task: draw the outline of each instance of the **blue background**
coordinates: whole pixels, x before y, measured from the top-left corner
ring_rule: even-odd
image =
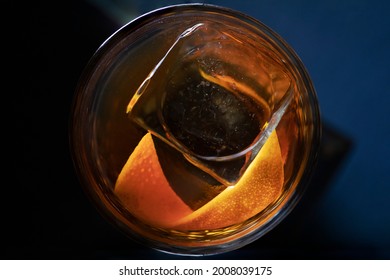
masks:
[[[335,167],[327,176],[325,184],[319,175],[310,186],[310,190],[322,188],[310,202],[310,193],[303,206],[292,212],[291,217],[263,238],[239,250],[214,258],[311,259],[390,259],[390,124],[388,119],[390,100],[390,2],[377,0],[363,1],[287,1],[287,0],[240,1],[201,1],[231,8],[245,13],[261,21],[283,37],[293,48],[306,66],[316,89],[324,125],[347,144],[341,151],[342,155],[322,164],[319,168],[329,169]],[[19,157],[11,161],[12,174],[22,201],[19,208],[23,213],[23,223],[18,219],[12,219],[15,225],[9,227],[13,236],[2,253],[4,258],[160,258],[179,258],[150,250],[129,240],[110,225],[100,216],[85,196],[74,173],[68,146],[68,122],[73,91],[84,66],[102,42],[122,25],[140,14],[168,4],[189,3],[194,1],[127,1],[90,0],[70,2],[60,6],[37,1],[27,12],[29,20],[25,32],[29,47],[28,55],[33,61],[22,71],[29,70],[29,81],[23,87],[23,98],[13,100],[12,110],[18,117],[13,125],[18,136],[15,142],[20,151]]]

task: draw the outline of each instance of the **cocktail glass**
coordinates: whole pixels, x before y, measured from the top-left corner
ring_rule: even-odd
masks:
[[[131,238],[155,249],[170,253],[186,255],[202,255],[222,253],[242,247],[259,238],[272,229],[288,215],[303,194],[315,164],[320,141],[321,127],[317,97],[308,73],[296,53],[279,35],[259,21],[239,12],[219,6],[200,4],[184,4],[170,6],[152,11],[135,19],[121,28],[105,41],[93,56],[83,72],[76,90],[71,123],[71,147],[76,169],[86,191],[105,217]]]

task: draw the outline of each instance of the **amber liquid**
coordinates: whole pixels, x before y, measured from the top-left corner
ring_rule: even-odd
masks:
[[[267,98],[262,99],[262,102],[255,100],[242,91],[233,92],[201,77],[198,71],[189,68],[182,71],[191,82],[186,79],[167,88],[161,113],[168,128],[166,132],[169,138],[169,133],[196,154],[222,156],[238,152],[254,142],[269,117],[270,108],[265,106]],[[129,118],[125,111],[130,97],[128,92],[136,92],[136,86],[140,84],[153,64],[134,61],[148,51],[139,49],[139,55],[132,55],[123,60],[122,64],[105,82],[102,97],[98,106],[99,116],[96,122],[96,156],[98,167],[106,177],[106,184],[111,185],[114,194],[117,180],[129,158],[147,131]],[[165,178],[176,195],[192,211],[199,210],[221,194],[229,187],[223,184],[212,176],[189,161],[184,154],[154,136],[153,141],[159,163]],[[278,202],[292,186],[288,184],[295,179],[297,167],[294,163],[300,161],[300,153],[304,148],[301,144],[304,133],[302,126],[302,111],[298,98],[294,97],[275,130],[277,138],[283,166],[283,183],[280,191],[270,194],[269,203],[260,212]],[[134,209],[119,199],[123,210],[143,223],[154,228],[161,227],[158,221],[144,220]],[[213,231],[230,232],[229,227],[237,228],[248,222],[243,220],[231,225],[209,229]],[[122,78],[132,76],[135,82],[130,84]],[[223,162],[217,162],[218,166],[226,164],[226,168],[237,168]],[[139,65],[136,74],[132,68],[133,64]],[[170,228],[163,226],[163,230],[170,232]],[[151,207],[145,199],[145,208]],[[198,232],[209,231],[203,227]],[[197,228],[191,228],[191,232],[196,232]],[[156,196],[151,191],[149,196]],[[179,232],[173,227],[175,234]]]

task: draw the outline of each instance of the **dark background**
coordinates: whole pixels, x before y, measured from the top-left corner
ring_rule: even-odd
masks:
[[[294,211],[275,229],[257,241],[233,252],[202,258],[233,259],[390,259],[390,150],[389,146],[390,126],[388,119],[390,100],[390,6],[389,2],[376,0],[364,1],[270,1],[222,1],[203,1],[232,8],[259,19],[282,36],[295,50],[305,64],[317,91],[324,127],[324,136],[318,168],[304,198]],[[165,5],[186,2],[172,1],[138,1],[80,0],[61,3],[39,1],[19,6],[11,25],[18,21],[24,26],[15,30],[23,51],[17,50],[16,74],[18,78],[8,96],[12,101],[2,105],[13,114],[3,121],[11,125],[7,138],[11,143],[4,147],[4,154],[12,154],[6,168],[4,189],[11,190],[11,195],[3,193],[2,202],[5,207],[2,231],[6,233],[1,252],[2,259],[160,259],[185,258],[154,251],[130,240],[102,218],[83,192],[74,171],[68,145],[68,128],[71,104],[77,81],[89,59],[104,40],[122,25],[140,14]]]

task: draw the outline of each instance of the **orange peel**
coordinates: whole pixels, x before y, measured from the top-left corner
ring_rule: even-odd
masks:
[[[164,175],[158,159],[151,134],[147,133],[142,139],[129,158],[119,176],[115,188],[115,192],[129,211],[139,218],[152,225],[180,230],[204,230],[220,228],[240,223],[257,214],[275,200],[281,193],[284,177],[282,157],[277,135],[274,131],[269,138],[237,184],[227,188],[208,203],[195,211],[191,210],[172,189]]]

